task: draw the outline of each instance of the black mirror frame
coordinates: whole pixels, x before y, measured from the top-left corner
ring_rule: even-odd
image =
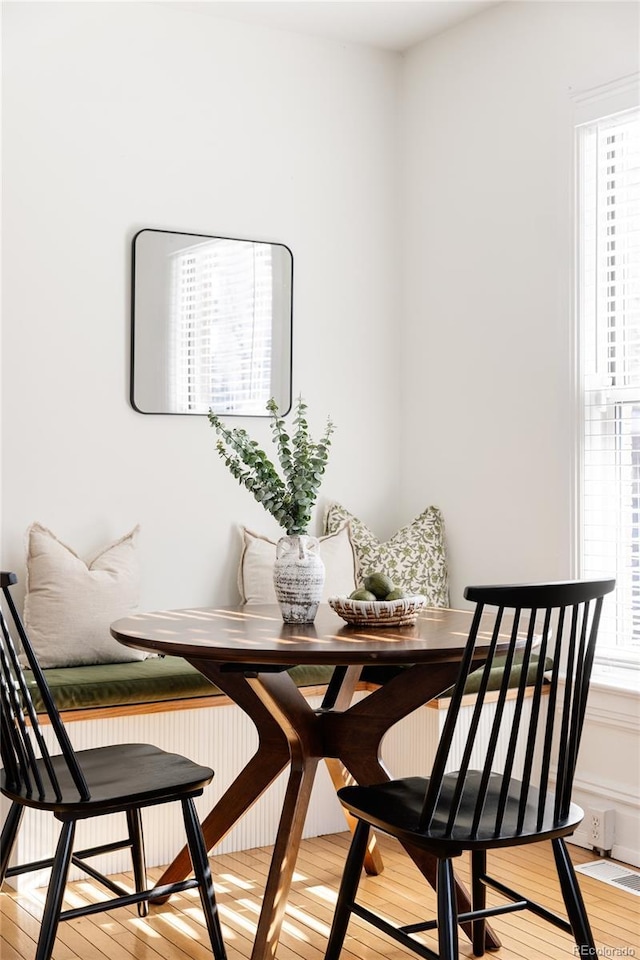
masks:
[[[136,329],[135,304],[136,292],[136,242],[143,233],[160,233],[178,236],[182,235],[196,238],[207,239],[235,240],[242,242],[281,247],[287,251],[291,259],[291,291],[288,324],[289,345],[288,388],[286,406],[283,410],[279,406],[279,414],[284,417],[291,411],[293,403],[293,299],[294,259],[292,250],[288,245],[275,241],[266,241],[248,240],[244,238],[220,236],[157,228],[145,227],[136,231],[131,240],[130,325],[130,352],[129,399],[131,406],[136,412],[146,416],[207,416],[207,413],[190,413],[178,411],[149,411],[140,409],[135,403],[135,361],[136,349],[135,345]],[[221,412],[219,416],[245,418],[266,418],[270,416],[266,408],[264,414],[250,413],[237,413]]]

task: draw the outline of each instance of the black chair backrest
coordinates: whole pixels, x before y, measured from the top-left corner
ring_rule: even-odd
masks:
[[[464,808],[470,838],[538,831],[550,821],[559,825],[568,815],[603,598],[615,588],[615,580],[603,580],[505,586],[479,586],[466,588],[464,597],[476,603],[472,626],[431,773],[421,816],[421,829],[428,830],[438,817],[446,836],[453,837],[457,819]],[[491,669],[499,644],[509,643],[494,714],[484,731],[486,755],[480,761],[477,743]],[[489,654],[483,666],[478,694],[471,716],[460,711],[468,673],[485,657],[475,652],[479,638],[490,639]],[[449,769],[455,747],[455,772]]]
[[[19,655],[21,650],[31,671],[50,722],[58,747],[53,755],[62,754],[72,782],[77,789],[79,800],[90,800],[89,789],[39,663],[29,640],[9,589],[18,580],[14,573],[0,572],[0,585],[4,601],[4,609],[0,609],[0,663],[1,731],[0,750],[7,788],[35,800],[62,799],[62,790],[37,717],[28,683],[21,665]]]

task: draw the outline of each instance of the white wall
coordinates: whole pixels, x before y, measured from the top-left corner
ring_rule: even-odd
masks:
[[[465,584],[563,578],[574,575],[572,549],[575,425],[572,391],[573,161],[573,94],[639,70],[639,5],[626,3],[502,3],[409,52],[403,75],[403,209],[405,318],[408,332],[402,357],[403,408],[406,438],[401,498],[408,508],[417,508],[427,497],[443,509],[447,527],[453,604],[461,604]],[[615,856],[640,864],[638,695],[601,687],[595,687],[590,699],[574,796],[584,806],[614,807],[616,814]],[[575,838],[588,845],[585,830]]]
[[[509,2],[498,5],[410,51],[403,76],[405,292],[406,339],[403,354],[403,406],[407,437],[423,439],[405,446],[402,497],[413,508],[424,502],[425,493],[444,510],[450,547],[452,601],[460,604],[465,584],[565,577],[571,574],[574,413],[572,405],[572,94],[639,69],[638,5],[629,3]]]
[[[389,435],[399,420],[398,365],[389,361],[396,338],[388,319],[397,317],[398,263],[396,171],[398,58],[391,54],[223,20],[165,3],[56,3],[6,3],[4,13],[3,156],[3,441],[2,565],[24,574],[24,530],[37,518],[86,558],[140,521],[144,608],[236,602],[235,567],[239,552],[238,522],[277,536],[278,527],[228,473],[215,452],[215,434],[204,417],[141,416],[129,406],[129,260],[132,235],[143,226],[284,242],[294,254],[294,391],[309,401],[312,430],[320,434],[329,413],[338,427],[321,495],[389,522],[398,470],[396,457],[381,457],[375,444],[353,445],[364,432],[363,417],[382,435]],[[247,420],[242,424],[270,445],[267,421]]]

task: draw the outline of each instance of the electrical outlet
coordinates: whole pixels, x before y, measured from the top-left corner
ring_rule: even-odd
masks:
[[[587,812],[586,818],[586,824],[589,836],[589,841],[593,847],[602,852],[610,852],[613,846],[615,810],[609,809],[591,807]]]

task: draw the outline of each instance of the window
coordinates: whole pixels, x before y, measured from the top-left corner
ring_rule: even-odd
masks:
[[[578,309],[581,373],[582,436],[580,482],[580,574],[586,576],[615,575],[617,582],[616,592],[605,608],[597,655],[600,666],[640,670],[640,110],[636,106],[578,125]]]

